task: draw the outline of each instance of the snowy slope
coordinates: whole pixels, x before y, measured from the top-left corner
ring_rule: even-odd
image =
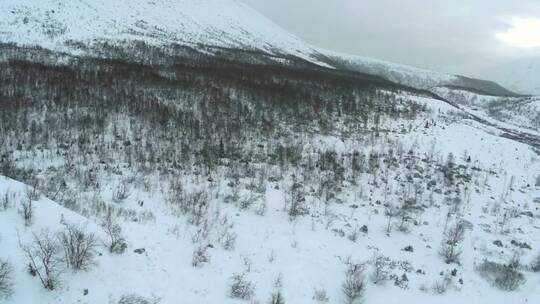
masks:
[[[496,204],[500,190],[506,187],[509,176],[516,177],[508,201],[523,210],[535,212],[533,199],[540,196],[540,187],[530,187],[539,169],[538,159],[528,146],[499,137],[496,130],[468,120],[444,122],[443,117],[455,109],[438,100],[419,98],[418,102],[426,103],[433,113],[414,122],[410,133],[391,132],[388,139],[401,142],[406,150],[413,149],[420,156],[453,153],[459,165],[469,166],[460,156],[471,155],[475,166],[482,168],[482,172],[474,173],[470,201],[464,211],[464,219],[472,224],[463,244],[463,260],[461,265],[447,265],[439,258],[438,249],[448,208],[443,195],[434,195],[435,204],[415,220],[419,223],[410,234],[394,231],[389,236],[385,230],[387,223],[383,207],[372,203],[383,199],[383,193],[377,187],[365,192],[347,188],[346,203],[332,206],[331,220],[320,211],[291,223],[283,210],[285,194],[277,182],[268,184],[265,193],[268,209],[264,217],[216,200],[212,200],[211,215],[226,225],[215,224],[210,228],[213,235],[229,224],[238,237],[234,251],[224,250],[211,238],[210,261],[202,267],[191,267],[191,256],[195,245],[196,228],[171,211],[157,177],[149,176],[150,190],[136,189],[121,207],[135,211],[152,210],[154,218],[148,221],[120,221],[129,246],[124,255],[109,254],[104,248],[99,248],[95,267],[85,272],[64,271],[61,277],[62,285],[54,292],[44,291],[37,279],[27,274],[26,261],[19,245],[19,237],[24,245],[31,241],[32,233],[47,229],[52,232],[62,229],[61,220],[84,225],[87,231],[103,238],[103,231],[96,223],[42,197],[35,204],[35,222],[26,229],[18,211],[28,186],[0,176],[0,198],[9,197],[10,204],[6,210],[0,210],[0,258],[9,260],[15,267],[15,293],[6,303],[67,303],[116,303],[125,294],[136,293],[147,298],[157,297],[162,304],[187,303],[249,303],[228,297],[229,275],[243,270],[256,285],[254,299],[266,304],[275,279],[281,275],[283,280],[283,294],[288,303],[317,303],[312,298],[314,288],[325,289],[331,303],[342,303],[341,281],[345,267],[342,262],[350,254],[354,260],[370,261],[375,254],[382,254],[396,261],[403,262],[409,281],[407,289],[398,288],[391,283],[376,285],[370,282],[366,294],[365,303],[501,303],[537,303],[540,299],[538,274],[526,271],[526,282],[514,292],[502,292],[489,285],[473,268],[486,258],[504,262],[512,256],[512,240],[525,241],[536,250],[522,250],[522,261],[527,262],[533,258],[540,244],[539,217],[520,216],[512,220],[510,235],[493,232],[500,218],[488,210]],[[331,146],[342,152],[362,147],[358,142],[330,136],[318,136],[307,141],[306,146],[322,148]],[[453,282],[445,296],[430,292],[432,284],[457,268],[457,275],[464,283]],[[369,226],[369,233],[361,234],[355,242],[340,233],[362,225]],[[98,196],[109,202],[111,189],[107,187]],[[424,129],[424,120],[437,119],[437,126]],[[360,177],[359,187],[369,186],[370,176]],[[362,208],[351,212],[350,205],[353,201],[362,204]],[[391,174],[397,176],[408,171],[402,167]],[[506,246],[501,249],[492,243],[498,239]],[[398,266],[391,272],[400,275],[405,272]],[[139,255],[132,250],[145,247],[145,253]],[[412,253],[402,250],[409,245],[415,249]],[[394,128],[399,128],[400,122],[396,120]],[[139,205],[138,201],[145,201],[144,207]],[[99,180],[108,181],[103,175]],[[399,181],[392,185],[397,189]]]
[[[528,132],[533,131],[536,136],[540,128],[540,97],[511,97],[489,96],[465,90],[445,87],[436,87],[431,89],[432,92],[450,101],[463,106],[474,114],[482,117],[486,119],[491,119],[515,128],[519,126],[520,130]]]
[[[322,66],[345,69],[383,77],[400,84],[425,89],[441,85],[461,85],[478,89],[485,88],[486,84],[462,77],[440,73],[363,57],[336,53],[312,46],[284,30],[238,0],[119,0],[115,1],[97,0],[5,0],[0,3],[0,42],[12,42],[23,45],[38,45],[49,49],[75,52],[68,42],[80,42],[88,44],[98,41],[117,42],[139,40],[158,45],[168,45],[172,43],[193,46],[200,45],[262,51],[274,55],[296,56]],[[510,93],[495,84],[487,84],[488,89],[500,94]]]
[[[29,45],[38,45],[53,49],[64,48],[64,43],[71,40],[90,43],[96,40],[144,40],[152,43],[163,44],[176,43],[194,45],[198,44],[234,48],[246,48],[300,55],[313,52],[313,49],[294,36],[283,30],[255,11],[236,0],[123,0],[117,1],[95,0],[9,0],[0,2],[0,41]]]
[[[522,94],[527,94],[540,95],[540,58],[527,58],[509,62],[504,64],[492,67],[479,72],[477,76],[499,82],[510,89]]]

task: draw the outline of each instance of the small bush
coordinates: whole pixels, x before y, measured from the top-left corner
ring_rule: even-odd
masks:
[[[160,299],[154,298],[155,297],[149,298],[145,298],[141,296],[134,294],[126,294],[128,295],[124,295],[119,299],[118,304],[156,304],[160,302]]]
[[[380,255],[374,257],[373,262],[374,269],[370,277],[373,283],[376,284],[384,284],[385,281],[388,280],[389,276],[388,267],[390,263],[390,259],[387,257]]]
[[[476,268],[477,270],[483,278],[499,289],[507,291],[512,291],[516,289],[526,281],[522,273],[518,272],[514,267],[493,262],[486,260]]]
[[[117,222],[115,218],[111,209],[109,209],[106,214],[105,218],[102,222],[102,226],[107,236],[106,246],[108,247],[110,253],[123,254],[127,248],[127,244],[123,236],[121,226]]]
[[[314,300],[318,303],[327,303],[329,302],[329,298],[325,289],[321,289],[317,288],[314,290],[313,300]]]
[[[447,291],[450,284],[450,279],[449,277],[445,277],[441,280],[438,280],[432,285],[432,289],[435,294],[445,294]]]
[[[285,301],[283,296],[280,290],[274,291],[271,295],[269,302],[269,304],[285,304]]]
[[[355,304],[360,302],[365,292],[366,284],[365,286],[364,274],[365,266],[362,264],[358,264],[348,263],[346,273],[345,279],[342,285],[342,291],[344,295],[346,304]]]
[[[462,251],[458,246],[463,239],[465,230],[464,225],[459,223],[447,229],[449,230],[445,232],[445,237],[442,242],[441,247],[439,254],[444,258],[446,264],[450,264],[454,263],[459,264]]]
[[[34,212],[33,201],[29,199],[24,201],[21,204],[21,208],[20,212],[23,218],[25,226],[28,227],[32,224]]]
[[[208,252],[208,246],[199,246],[194,250],[192,260],[192,266],[195,267],[199,267],[206,263],[210,261],[210,258]]]
[[[123,201],[129,197],[130,195],[130,190],[129,185],[127,182],[123,181],[114,189],[113,194],[113,201],[117,203],[119,203]]]
[[[530,266],[532,271],[536,272],[540,272],[540,252],[532,261]]]
[[[23,250],[29,262],[29,272],[35,276],[38,276],[44,288],[48,290],[54,290],[57,286],[59,282],[61,256],[60,258],[61,247],[56,238],[55,238],[47,231],[45,230],[39,235],[34,234],[34,239],[32,243],[23,247]]]
[[[64,250],[66,265],[75,270],[85,270],[94,265],[95,251],[97,244],[94,234],[90,233],[86,233],[83,229],[72,224],[65,223],[65,230],[58,233],[58,238]]]
[[[0,300],[5,299],[7,299],[12,295],[13,291],[14,278],[13,275],[13,268],[11,264],[7,261],[0,259]]]
[[[233,298],[248,300],[252,298],[254,294],[255,285],[246,279],[245,274],[236,273],[231,276],[230,280],[231,280],[229,295]]]

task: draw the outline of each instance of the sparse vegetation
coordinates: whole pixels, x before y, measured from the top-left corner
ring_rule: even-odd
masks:
[[[60,264],[62,260],[60,255],[61,251],[61,247],[54,236],[49,231],[43,231],[39,234],[33,234],[33,242],[22,247],[29,262],[29,271],[32,275],[36,275],[39,279],[43,287],[48,290],[54,290],[59,283],[60,272],[61,268]]]
[[[360,303],[364,295],[366,287],[364,275],[365,265],[363,264],[357,264],[353,263],[349,260],[346,264],[347,265],[347,269],[345,273],[345,278],[342,285],[342,290],[344,297],[344,303],[349,304],[355,304]]]
[[[524,275],[518,271],[514,265],[506,265],[486,260],[477,267],[477,270],[481,275],[484,278],[493,285],[498,288],[502,290],[508,291],[512,291],[516,289],[525,282]]]
[[[14,282],[13,268],[12,264],[5,260],[0,258],[0,300],[4,300],[10,298],[13,292]]]
[[[247,280],[245,273],[234,273],[230,278],[230,283],[229,296],[233,298],[243,299],[244,300],[248,300],[252,298],[254,294],[255,285]]]
[[[75,270],[86,270],[95,264],[95,253],[97,242],[96,237],[91,233],[86,233],[82,228],[70,223],[64,223],[65,229],[58,233],[58,238],[64,252],[64,259],[67,266]]]

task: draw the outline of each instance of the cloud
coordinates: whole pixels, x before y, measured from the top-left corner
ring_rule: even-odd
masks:
[[[454,73],[471,74],[481,67],[525,56],[539,56],[540,52],[522,51],[501,40],[498,34],[508,31],[508,20],[534,18],[540,17],[540,0],[521,0],[517,1],[499,0],[429,0],[381,0],[375,1],[357,0],[242,0],[255,8],[286,29],[315,45],[334,50]]]
[[[540,48],[540,19],[521,19],[517,18],[512,21],[513,27],[506,31],[507,32],[498,33],[497,37],[502,41],[513,47],[522,48]]]

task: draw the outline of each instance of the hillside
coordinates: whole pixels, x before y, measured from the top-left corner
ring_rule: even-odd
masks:
[[[536,95],[540,95],[540,74],[540,58],[525,58],[523,59],[513,60],[509,62],[487,68],[477,73],[479,77],[483,77],[487,79],[491,79],[500,83],[512,90],[521,94]]]
[[[451,304],[460,303],[496,304],[540,302],[540,143],[538,98],[513,95],[497,84],[359,57],[333,53],[307,45],[236,0],[122,0],[113,2],[102,0],[9,0],[0,2],[0,302],[8,304],[44,303],[133,304],[268,303],[272,304],[379,303]]]
[[[215,54],[217,48],[236,49],[258,51],[274,56],[277,62],[281,62],[290,55],[324,67],[342,69],[382,77],[396,83],[420,89],[428,89],[435,86],[454,85],[482,91],[495,95],[513,95],[513,93],[494,83],[459,76],[449,75],[362,57],[335,53],[308,44],[277,26],[260,14],[237,0],[162,0],[158,1],[140,0],[131,1],[123,0],[113,2],[101,0],[75,1],[49,0],[7,0],[0,3],[0,42],[11,42],[23,46],[39,46],[49,49],[84,55],[95,55],[95,52],[88,52],[88,47],[101,48],[103,43],[122,45],[127,42],[140,41],[159,46],[169,46],[174,43]]]

